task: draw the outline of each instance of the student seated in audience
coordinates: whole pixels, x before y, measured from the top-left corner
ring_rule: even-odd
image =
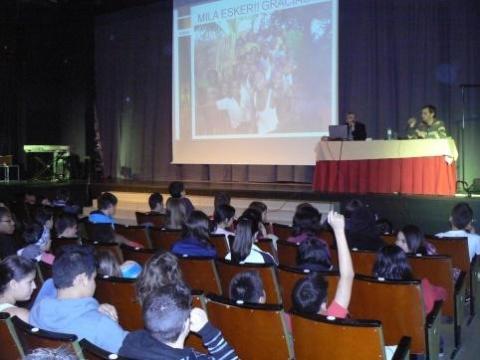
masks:
[[[181,284],[163,286],[147,296],[143,304],[143,317],[145,329],[132,332],[126,337],[120,350],[119,355],[130,359],[143,360],[172,359],[208,359],[213,360],[217,359],[228,360],[238,359],[235,352],[223,337],[220,331],[213,327],[208,321],[207,315],[203,309],[197,308],[191,309],[192,298],[189,288]],[[198,333],[209,353],[205,354],[200,353],[193,349],[184,347],[185,340],[190,332]]]
[[[263,283],[257,271],[247,271],[236,274],[232,279],[230,283],[229,289],[229,293],[230,299],[239,302],[245,302],[252,303],[265,304],[266,300],[266,295]]]
[[[234,236],[234,233],[228,230],[232,227],[234,220],[235,214],[235,210],[232,206],[228,205],[221,205],[215,209],[213,221],[214,225],[214,229],[213,234],[220,234],[225,235],[228,244],[228,236]]]
[[[176,181],[169,184],[169,192],[171,196],[167,201],[167,202],[171,200],[172,199],[178,199],[182,202],[185,207],[186,213],[187,218],[194,209],[194,207],[192,203],[186,196],[186,192],[185,188],[184,183],[179,181]]]
[[[293,221],[292,235],[286,240],[289,242],[296,243],[298,244],[304,241],[308,238],[316,237],[320,229],[320,224],[321,216],[317,209],[313,207],[303,207],[294,214]]]
[[[117,314],[114,307],[106,304],[100,305],[93,297],[96,286],[96,263],[93,248],[77,245],[66,245],[55,259],[52,269],[52,280],[47,280],[42,287],[30,312],[29,321],[31,325],[50,331],[74,334],[80,339],[84,338],[103,349],[112,352],[117,353],[127,333],[119,326]]]
[[[321,272],[329,271],[333,268],[329,251],[328,246],[324,241],[320,240],[314,236],[305,239],[299,246],[297,256],[297,265],[300,269]]]
[[[135,285],[137,298],[140,304],[142,304],[148,295],[161,287],[171,284],[183,283],[182,273],[178,264],[178,259],[172,253],[160,250],[155,253],[146,263]]]
[[[54,225],[57,236],[57,238],[78,238],[78,224],[77,219],[74,215],[68,214],[62,214],[56,221]]]
[[[54,255],[50,253],[51,239],[49,235],[45,237],[45,232],[43,227],[36,223],[32,223],[34,224],[27,225],[23,233],[23,239],[27,247],[20,249],[17,254],[26,258],[30,260],[41,261],[47,264],[52,265],[55,258]],[[32,247],[37,249],[37,251],[24,251],[28,249],[32,250]]]
[[[354,272],[350,253],[345,234],[345,219],[341,214],[331,211],[328,215],[328,222],[334,232],[337,244],[340,278],[337,287],[334,299],[327,308],[327,293],[328,283],[322,276],[316,273],[298,281],[293,290],[292,295],[292,299],[294,310],[300,313],[313,314],[318,314],[340,318],[346,318],[348,314],[348,307],[350,303],[351,294],[354,276]]]
[[[214,199],[214,211],[218,209],[220,206],[225,205],[231,205],[231,198],[229,194],[225,192],[219,192],[215,194]]]
[[[385,245],[376,226],[375,214],[367,206],[362,206],[355,209],[351,214],[347,222],[348,225],[346,229],[347,238],[350,248],[355,248],[359,250],[367,250],[376,251]]]
[[[475,255],[480,255],[480,235],[477,234],[473,225],[473,211],[467,203],[458,203],[452,210],[450,218],[451,230],[443,233],[436,234],[436,237],[442,238],[449,237],[468,237],[468,244],[470,260],[471,262]]]
[[[395,244],[401,248],[405,253],[410,254],[433,255],[437,255],[438,253],[434,245],[426,241],[423,233],[419,227],[415,225],[406,225],[398,232],[397,237]]]
[[[386,280],[401,280],[408,281],[414,279],[413,275],[406,253],[399,247],[395,245],[387,245],[378,251],[373,270],[373,277],[382,278]],[[423,278],[421,281],[422,292],[424,301],[425,310],[428,315],[433,309],[435,301],[441,300],[445,300],[447,295],[446,290],[443,288],[432,285],[427,278]]]
[[[306,207],[313,208],[313,205],[307,202],[302,202],[304,203],[299,203],[296,207],[295,213],[296,212],[297,212],[303,209],[304,208],[308,208]]]
[[[259,239],[264,239],[268,237],[267,229],[265,227],[261,219],[262,219],[261,214],[258,210],[252,208],[248,208],[242,213],[241,217],[247,217],[253,220],[256,225],[255,225],[258,230],[256,234],[255,241],[255,242]]]
[[[55,349],[51,348],[40,348],[36,349],[22,359],[25,360],[78,360],[77,356],[65,347],[60,347]]]
[[[31,205],[33,206],[36,205],[37,201],[36,195],[32,191],[28,190],[24,193],[24,204]]]
[[[226,255],[225,259],[237,264],[243,264],[247,263],[258,264],[275,264],[275,261],[272,255],[263,251],[254,243],[257,238],[257,234],[259,230],[258,225],[259,224],[257,219],[244,215],[238,219],[235,238],[229,253]]]
[[[13,235],[15,231],[15,223],[13,219],[12,215],[9,209],[5,207],[0,207],[0,260],[8,256],[16,254],[17,248],[15,240]]]
[[[388,219],[384,218],[380,218],[376,220],[376,228],[378,233],[382,235],[389,235],[393,234],[393,226],[391,222]]]
[[[95,224],[111,224],[112,229],[114,229],[115,220],[113,216],[115,215],[118,201],[117,197],[110,193],[106,192],[101,194],[97,200],[98,205],[98,209],[90,213],[89,218],[89,222]],[[133,241],[128,240],[123,235],[117,234],[113,232],[114,240],[118,245],[123,244],[131,247],[138,248],[143,248],[143,245]],[[101,240],[95,239],[93,241],[99,241]]]
[[[0,262],[0,312],[5,312],[13,316],[17,316],[23,321],[28,322],[29,315],[29,311],[23,308],[17,307],[15,303],[30,300],[32,293],[36,288],[35,282],[36,270],[34,262],[19,256],[11,255]]]
[[[76,215],[80,214],[81,210],[79,206],[73,203],[70,198],[70,192],[69,190],[64,188],[59,188],[56,193],[56,197],[52,203],[52,207],[53,206],[57,208],[61,208],[63,211],[63,213],[70,214],[77,216]]]
[[[170,198],[167,202],[167,222],[164,228],[171,230],[178,230],[182,229],[184,223],[187,216],[186,208],[184,203],[179,199]]]
[[[215,247],[209,242],[209,220],[207,215],[200,211],[194,209],[183,225],[182,236],[178,241],[173,244],[171,252],[179,256],[186,255],[200,257],[213,258],[217,255]]]
[[[163,200],[163,196],[158,192],[154,192],[156,193],[152,193],[149,197],[148,202],[150,209],[150,214],[165,214],[166,210],[165,211]]]
[[[272,225],[268,220],[268,209],[267,205],[263,202],[258,201],[254,201],[250,203],[249,208],[255,210],[260,214],[260,218],[261,226],[265,229],[263,238],[269,238],[276,242],[279,239],[273,234],[273,230]],[[263,234],[263,229],[262,232]]]
[[[136,278],[141,274],[142,268],[137,262],[129,260],[120,265],[115,256],[109,251],[96,251],[97,271],[97,275],[102,276],[114,277],[127,278]]]

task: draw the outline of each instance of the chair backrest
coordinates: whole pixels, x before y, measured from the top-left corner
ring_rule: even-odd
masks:
[[[138,263],[143,267],[148,260],[156,253],[156,250],[152,249],[147,249],[135,248],[124,245],[121,245],[120,248],[122,252],[124,261],[130,260]]]
[[[272,224],[273,229],[273,233],[281,240],[287,240],[292,234],[293,230],[292,226],[275,223]]]
[[[201,338],[197,333],[190,332],[185,341],[185,346],[193,348],[198,351],[202,353],[207,353],[208,351],[204,346]],[[203,292],[198,290],[192,290],[192,308],[198,307],[206,310],[206,300]]]
[[[84,339],[79,342],[79,345],[82,351],[84,358],[90,360],[118,360],[125,359],[118,355],[107,351],[102,349],[85,339]]]
[[[452,261],[452,266],[466,272],[468,275],[470,271],[470,261],[468,243],[468,238],[464,237],[456,238],[437,238],[428,236],[427,241],[434,245],[437,250],[439,254],[444,255],[451,257]]]
[[[151,243],[149,236],[147,227],[143,225],[131,226],[125,225],[115,224],[115,232],[120,235],[124,236],[128,240],[136,242],[142,245],[146,248],[152,248]]]
[[[369,251],[352,249],[351,254],[352,261],[355,274],[367,276],[372,276],[372,272],[376,259],[377,254],[373,251]]]
[[[442,256],[423,256],[409,255],[408,259],[415,278],[420,279],[426,278],[434,285],[444,288],[447,292],[447,297],[442,306],[442,314],[453,317],[455,313],[455,306],[454,302],[455,292],[455,283],[453,277],[452,261],[450,257],[441,255]]]
[[[286,325],[283,311],[281,306],[277,305],[262,305],[246,304],[240,305],[223,297],[207,295],[207,310],[209,318],[212,324],[221,330],[224,337],[236,351],[239,358],[244,359],[254,359],[258,360],[269,359],[293,359],[293,354],[292,347],[287,334]]]
[[[385,281],[369,277],[357,276],[354,282],[349,310],[352,317],[358,319],[375,319],[381,322],[383,326],[385,341],[385,345],[396,345],[401,337],[409,335],[412,339],[411,351],[415,354],[427,353],[427,344],[425,332],[426,316],[424,309],[421,286],[419,281]]]
[[[242,264],[244,265],[237,264],[221,259],[216,259],[216,265],[220,281],[222,292],[226,298],[229,296],[229,288],[231,280],[236,274],[247,271],[257,271],[263,283],[266,296],[266,304],[281,304],[282,300],[276,274],[276,270],[273,265],[259,264]]]
[[[229,251],[229,245],[225,235],[221,234],[211,234],[209,238],[211,244],[214,245],[215,249],[216,249],[217,255],[220,258],[225,258]]]
[[[136,297],[135,288],[135,280],[122,278],[110,277],[102,277],[98,276],[96,280],[96,287],[95,298],[101,303],[107,303],[113,305],[117,310],[119,318],[119,324],[125,329],[130,331],[142,329],[143,325],[142,312],[141,307]]]
[[[112,224],[106,223],[92,223],[88,221],[88,219],[84,221],[83,222],[88,240],[92,242],[95,240],[96,235],[99,231],[103,231],[103,229],[110,228],[112,227]]]
[[[289,242],[285,240],[277,240],[277,248],[278,260],[279,264],[292,267],[295,267],[297,264],[298,249],[299,245],[295,243]]]
[[[311,271],[280,265],[277,270],[278,279],[282,292],[283,303],[285,311],[289,311],[293,308],[292,296],[293,290],[297,282],[312,273]],[[333,271],[331,272],[324,272],[320,273],[328,283],[327,302],[330,303],[334,298],[339,279],[339,273]]]
[[[268,238],[261,238],[263,239],[258,239],[258,240],[256,244],[261,250],[268,253],[272,255],[276,261],[278,261],[277,252],[272,240]]]
[[[113,254],[119,263],[120,264],[124,263],[123,255],[119,245],[115,243],[104,243],[96,242],[98,241],[92,242],[89,241],[84,243],[87,245],[93,246],[96,252],[99,251],[107,251]]]
[[[380,236],[386,244],[391,245],[395,245],[397,238],[398,237],[394,234],[384,234]]]
[[[138,226],[139,225],[151,224],[151,225],[159,228],[163,228],[167,222],[167,218],[166,214],[151,213],[137,212],[136,210],[135,215]]]
[[[27,354],[38,348],[57,348],[62,346],[70,350],[75,354],[78,354],[78,350],[74,343],[77,341],[77,336],[73,334],[69,334],[59,333],[43,330],[24,322],[17,317],[13,317],[11,320],[22,347],[24,353]]]
[[[154,249],[160,249],[170,251],[174,243],[181,238],[181,230],[174,230],[162,229],[154,227],[150,229],[151,242]]]
[[[313,316],[301,315],[295,313],[291,315],[292,319],[292,332],[294,340],[294,348],[296,359],[314,360],[319,359],[352,359],[359,360],[386,359],[384,348],[383,330],[380,322],[371,320],[358,321],[327,318],[319,315]]]
[[[57,255],[58,251],[62,246],[69,245],[81,245],[82,242],[80,238],[52,238],[51,245],[51,252],[56,255]]]
[[[179,265],[181,269],[183,277],[186,283],[193,289],[201,290],[207,293],[221,294],[220,282],[214,259],[203,258],[199,257],[193,257],[186,255],[179,256]]]
[[[0,356],[0,360],[21,359],[23,356],[23,352],[17,336],[11,322],[10,315],[7,313],[0,312],[0,339],[1,347]]]
[[[324,230],[320,231],[319,235],[318,235],[320,239],[324,240],[330,247],[335,246],[336,246],[336,241],[333,232],[327,230]]]

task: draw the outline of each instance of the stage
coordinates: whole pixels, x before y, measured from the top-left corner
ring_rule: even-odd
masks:
[[[397,227],[410,223],[419,224],[426,233],[433,233],[444,230],[448,227],[449,210],[459,201],[466,201],[471,205],[476,214],[480,214],[480,197],[467,198],[463,195],[459,194],[455,196],[413,196],[398,194],[368,194],[360,195],[325,193],[313,191],[311,184],[303,183],[255,183],[192,181],[185,181],[188,196],[193,197],[194,205],[197,199],[199,208],[210,211],[213,205],[213,197],[215,193],[222,191],[229,193],[240,210],[246,206],[248,202],[257,199],[264,201],[272,208],[272,220],[275,220],[274,212],[281,211],[282,222],[287,222],[297,203],[308,201],[315,203],[323,212],[331,208],[342,209],[347,202],[353,198],[358,198],[368,204],[381,216],[389,219]],[[59,187],[69,188],[73,198],[84,206],[87,212],[92,205],[92,201],[103,191],[112,191],[119,195],[120,202],[119,207],[123,212],[130,212],[133,219],[133,212],[138,205],[138,210],[146,210],[145,200],[150,192],[168,193],[168,181],[151,182],[147,181],[117,180],[89,183],[85,181],[73,180],[66,182],[14,181],[0,184],[0,200],[9,201],[14,200],[15,196],[22,193],[28,189],[39,195],[44,195],[52,198]],[[122,198],[127,205],[122,205]]]

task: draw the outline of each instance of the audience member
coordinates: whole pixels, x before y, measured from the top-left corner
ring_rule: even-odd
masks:
[[[449,237],[468,237],[468,243],[470,260],[471,262],[475,255],[480,255],[480,236],[475,231],[473,224],[473,211],[467,203],[462,202],[457,204],[452,210],[450,218],[451,230],[441,233],[436,234],[436,237],[442,238]]]
[[[63,247],[53,264],[51,280],[47,280],[39,293],[30,313],[29,322],[34,326],[50,331],[74,334],[80,339],[84,338],[103,349],[110,352],[117,353],[127,333],[119,326],[116,311],[112,306],[104,304],[102,310],[100,305],[93,297],[96,286],[95,278],[96,274],[96,264],[93,249],[84,246],[74,245],[68,245]],[[52,289],[52,280],[53,284],[56,289]]]
[[[381,218],[377,220],[376,221],[376,226],[377,232],[381,235],[389,235],[393,234],[393,226],[391,222],[387,219],[385,218]]]
[[[292,295],[293,306],[295,311],[308,314],[318,314],[340,318],[345,318],[348,314],[348,307],[350,303],[351,294],[354,276],[354,272],[350,253],[345,234],[345,219],[341,214],[331,211],[328,215],[327,221],[332,228],[334,232],[337,244],[340,278],[337,287],[334,299],[331,304],[327,307],[327,295],[328,283],[322,276],[316,273],[298,281],[293,290]]]
[[[304,270],[307,269],[311,271],[322,272],[328,271],[332,270],[332,265],[330,253],[327,245],[324,241],[320,240],[314,236],[312,236],[305,239],[299,246],[297,256],[297,265],[299,268]]]
[[[55,221],[55,230],[58,238],[78,238],[78,225],[77,220],[75,216],[70,214],[63,214]]]
[[[40,348],[36,349],[28,355],[23,358],[23,360],[78,360],[77,356],[71,352],[68,348],[60,347],[55,349],[51,348]]]
[[[37,201],[36,196],[33,192],[29,191],[26,191],[24,194],[24,203],[28,205],[36,205]]]
[[[184,203],[180,199],[174,198],[170,198],[167,202],[166,207],[167,205],[167,221],[166,228],[172,230],[178,230],[182,229],[184,223],[187,216],[187,212]]]
[[[136,295],[141,305],[148,295],[161,287],[171,284],[183,283],[182,273],[178,264],[177,257],[170,253],[160,250],[151,257],[144,266],[142,271],[136,283]]]
[[[401,248],[405,253],[410,254],[433,255],[437,255],[438,253],[435,247],[430,243],[426,241],[423,233],[420,228],[415,225],[406,225],[398,232],[397,237],[395,244]]]
[[[214,199],[214,211],[218,209],[220,206],[225,205],[231,205],[231,198],[229,194],[225,192],[219,192],[215,194]]]
[[[313,207],[303,207],[294,214],[293,220],[292,235],[287,240],[287,241],[298,244],[306,240],[307,238],[316,237],[320,229],[320,224],[321,216],[317,209]]]
[[[257,271],[246,271],[237,274],[233,277],[230,283],[229,290],[229,295],[231,299],[237,302],[243,302],[263,304],[266,302],[266,295],[263,283]]]
[[[346,231],[347,238],[350,248],[355,248],[359,250],[367,250],[376,251],[385,245],[376,227],[376,222],[374,214],[368,207],[364,206],[358,208],[352,212],[350,217],[348,220],[349,225]]]
[[[0,207],[0,260],[8,256],[16,254],[17,248],[13,235],[15,231],[15,223],[12,217],[12,215],[9,209],[5,207]]]
[[[273,240],[275,245],[279,237],[273,234],[273,229],[272,225],[268,220],[268,209],[267,205],[263,202],[258,201],[254,201],[250,203],[249,208],[257,211],[260,215],[261,228],[264,228],[261,230],[263,238],[268,238]]]
[[[127,335],[120,350],[119,355],[130,359],[141,360],[174,359],[194,359],[229,360],[238,359],[235,352],[223,337],[220,331],[215,328],[209,323],[205,311],[199,308],[191,309],[191,292],[185,285],[177,284],[165,286],[148,295],[143,304],[143,316],[145,329],[133,332]],[[210,354],[202,354],[191,348],[185,348],[185,340],[190,332],[198,333]]]
[[[234,220],[235,214],[235,210],[232,206],[223,204],[225,205],[221,205],[215,209],[213,223],[214,221],[214,229],[213,234],[220,234],[225,235],[228,244],[228,236],[234,236],[234,233],[228,230],[232,227]]]
[[[194,209],[194,207],[192,203],[186,196],[186,192],[185,187],[183,182],[177,181],[173,181],[169,186],[169,192],[171,196],[172,197],[168,200],[173,199],[180,199],[180,201],[184,204],[186,212],[186,216],[189,216],[190,214]]]
[[[257,239],[258,227],[258,222],[250,217],[242,215],[243,216],[238,219],[235,238],[229,253],[226,255],[225,259],[238,264],[252,263],[265,264],[275,264],[275,261],[271,254],[263,251],[253,242]]]
[[[52,203],[52,207],[53,206],[57,208],[61,208],[63,211],[63,213],[74,215],[76,216],[76,215],[80,214],[81,210],[79,206],[73,203],[70,198],[70,191],[65,188],[61,188],[57,190],[55,199]]]
[[[387,280],[400,280],[409,281],[414,279],[413,275],[406,253],[399,247],[395,245],[386,245],[377,254],[377,258],[373,268],[373,276],[379,278],[383,278]],[[425,310],[427,314],[431,312],[434,306],[435,301],[446,299],[447,294],[445,289],[432,285],[427,278],[422,278],[421,284]]]
[[[154,192],[156,193],[152,193],[149,197],[148,202],[150,209],[150,213],[153,214],[165,214],[165,210],[163,202],[163,196],[158,192]]]
[[[215,247],[209,242],[209,220],[207,215],[200,211],[194,210],[183,224],[182,237],[178,241],[173,244],[171,252],[179,256],[186,255],[191,256],[213,258],[217,255]]]
[[[34,224],[27,225],[23,233],[23,239],[27,247],[20,249],[17,254],[26,258],[30,260],[41,261],[50,265],[52,265],[55,258],[50,252],[51,242],[50,236],[45,236],[45,228],[36,223],[32,223]],[[38,251],[24,251],[27,249],[32,249],[33,246]]]
[[[100,251],[102,250],[96,252],[97,270],[97,274],[101,276],[115,277],[126,278],[136,278],[141,274],[142,268],[138,263],[134,261],[128,260],[120,264],[114,255],[109,251]]]
[[[264,225],[262,221],[262,217],[260,212],[257,210],[252,208],[248,208],[242,213],[241,217],[246,217],[250,219],[255,223],[255,227],[257,228],[257,234],[256,232],[255,243],[258,239],[262,239],[267,238],[268,235],[267,230]]]
[[[29,311],[23,308],[17,307],[16,303],[30,300],[32,293],[36,288],[35,282],[36,270],[35,264],[31,261],[22,257],[14,255],[11,255],[0,262],[0,312],[5,312],[13,316],[17,316],[23,321],[28,322],[29,315]]]

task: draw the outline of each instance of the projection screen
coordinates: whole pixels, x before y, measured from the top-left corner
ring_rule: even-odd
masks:
[[[315,161],[315,148],[321,137],[327,135],[329,125],[338,123],[337,107],[338,0],[231,0],[209,1],[174,0],[173,18],[172,129],[173,164],[257,164],[280,165],[313,165]]]

